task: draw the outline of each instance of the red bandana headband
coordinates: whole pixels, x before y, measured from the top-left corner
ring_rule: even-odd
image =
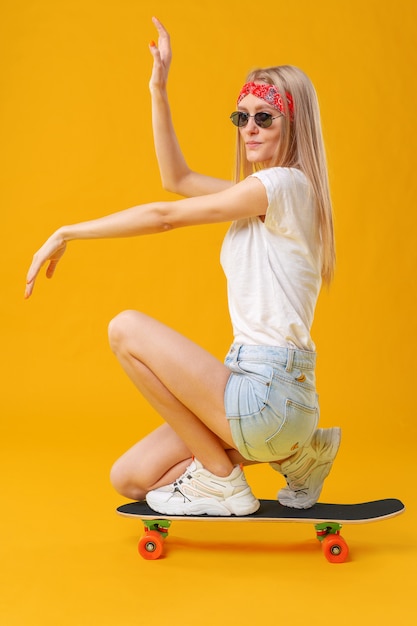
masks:
[[[238,97],[237,104],[239,104],[244,97],[250,94],[262,99],[274,108],[280,111],[284,116],[286,112],[284,105],[283,98],[274,85],[264,83],[260,84],[253,82],[247,82],[242,88]],[[286,98],[291,121],[294,116],[294,105],[292,96],[288,92],[285,94]]]

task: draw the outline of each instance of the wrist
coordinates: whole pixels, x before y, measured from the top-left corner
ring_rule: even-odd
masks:
[[[68,242],[75,238],[74,233],[71,232],[71,226],[61,226],[56,232],[55,230],[54,236],[63,244]]]
[[[160,98],[164,100],[168,99],[167,98],[167,92],[166,83],[164,84],[149,84],[149,89],[152,97],[155,98]]]

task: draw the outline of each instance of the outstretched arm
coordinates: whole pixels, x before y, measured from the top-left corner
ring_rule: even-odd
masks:
[[[163,186],[167,190],[187,197],[198,196],[217,192],[232,186],[232,182],[204,175],[193,171],[188,167],[178,141],[173,124],[167,92],[167,83],[172,54],[169,34],[157,18],[153,18],[153,22],[158,32],[158,45],[151,41],[150,48],[153,58],[153,69],[149,85],[152,99],[152,119],[155,148]]]
[[[227,222],[239,219],[263,215],[266,213],[268,203],[265,188],[257,178],[250,177],[228,189],[213,194],[184,199],[173,202],[158,202],[137,206],[93,220],[62,227],[52,234],[35,254],[27,275],[25,297],[29,298],[32,293],[36,279],[42,267],[47,264],[46,276],[52,278],[57,265],[64,253],[68,242],[74,240],[130,237],[164,232],[177,228],[194,225]]]

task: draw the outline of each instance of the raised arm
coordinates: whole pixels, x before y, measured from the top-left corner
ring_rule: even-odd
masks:
[[[177,228],[188,226],[232,221],[241,218],[259,216],[266,213],[268,203],[265,188],[257,178],[251,177],[225,190],[212,194],[170,202],[158,202],[137,206],[93,220],[62,227],[53,233],[35,254],[27,275],[25,297],[28,298],[32,293],[36,279],[42,267],[47,264],[46,276],[52,278],[57,265],[64,253],[68,242],[73,240],[100,239],[106,238],[127,237],[165,232]]]
[[[150,48],[153,58],[153,69],[149,85],[151,94],[152,106],[152,120],[155,148],[163,187],[170,191],[187,197],[198,196],[214,193],[228,188],[233,184],[232,182],[208,176],[192,171],[187,164],[179,144],[173,125],[167,91],[167,82],[172,55],[169,34],[159,20],[153,17],[153,22],[158,32],[158,45],[151,41]]]

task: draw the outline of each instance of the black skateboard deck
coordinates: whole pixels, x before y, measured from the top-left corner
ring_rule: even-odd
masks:
[[[260,500],[261,505],[257,512],[247,516],[163,515],[155,512],[144,502],[133,502],[122,505],[117,508],[117,512],[121,515],[129,517],[136,517],[142,520],[145,526],[145,533],[139,542],[138,549],[142,557],[146,559],[157,559],[163,553],[163,541],[168,534],[168,530],[173,520],[209,522],[217,521],[226,522],[280,522],[311,523],[315,525],[316,535],[321,543],[324,554],[330,562],[342,562],[346,560],[349,552],[347,544],[340,534],[341,524],[356,524],[373,522],[393,517],[405,511],[405,505],[398,499],[383,499],[364,503],[350,504],[338,504],[318,503],[308,509],[295,509],[283,506],[275,500]]]

